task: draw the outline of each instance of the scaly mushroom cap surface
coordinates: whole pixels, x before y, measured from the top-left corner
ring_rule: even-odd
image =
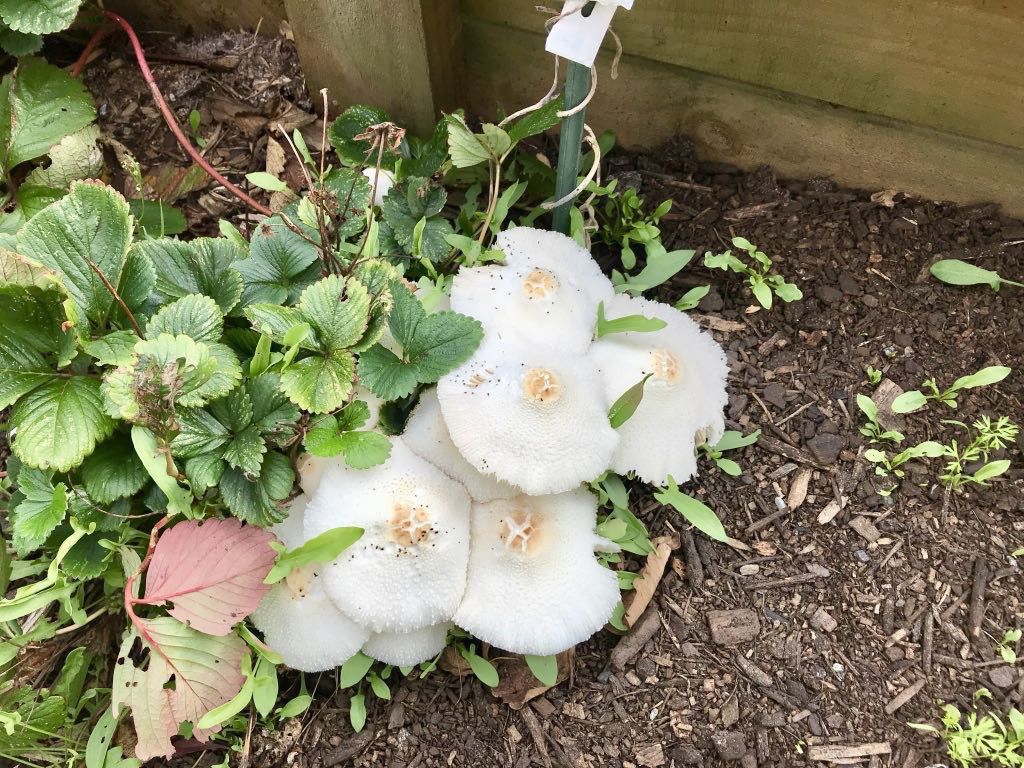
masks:
[[[415,455],[399,438],[394,438],[390,458],[380,466],[364,470],[349,469],[341,458],[331,460],[307,506],[304,532],[311,537],[340,526],[355,526],[365,529],[362,537],[331,563],[320,566],[324,590],[342,612],[374,632],[406,632],[449,620],[464,591],[468,558],[470,498],[463,487],[429,463]]]
[[[385,632],[381,633],[372,633],[362,649],[364,654],[384,663],[402,667],[412,666],[432,659],[442,652],[446,644],[448,632],[453,626],[449,621],[404,633]]]
[[[473,467],[535,495],[564,492],[605,472],[618,441],[618,435],[610,426],[607,415],[608,403],[596,369],[587,358],[539,345],[524,346],[490,340],[485,341],[468,363],[441,379],[436,389],[444,419],[453,442]]]
[[[252,616],[253,624],[263,633],[265,643],[281,656],[288,666],[304,672],[319,672],[334,668],[356,653],[369,637],[369,631],[357,625],[338,610],[325,593],[315,566],[305,566],[293,570],[285,579],[271,587]],[[303,495],[292,502],[289,517],[271,530],[290,550],[304,544],[303,515],[307,500]]]
[[[638,314],[663,320],[668,324],[661,330],[646,333],[632,332],[612,334],[595,341],[588,353],[604,383],[606,397],[612,402],[649,373],[641,403],[630,419],[618,429],[621,438],[610,467],[621,475],[632,470],[645,482],[663,486],[670,474],[676,482],[683,482],[696,472],[695,445],[705,441],[716,443],[724,431],[723,410],[727,403],[726,379],[728,372],[727,358],[722,348],[684,313],[662,303],[621,294],[605,304],[608,319]]]
[[[613,286],[587,251],[570,238],[559,233],[526,227],[515,227],[499,234],[496,246],[506,254],[506,266],[492,265],[461,270],[454,278],[450,300],[454,310],[479,319],[489,336],[521,342],[549,344],[557,337],[559,347],[580,354],[588,348],[594,331],[598,303],[611,297],[614,292]]]
[[[466,593],[453,621],[485,642],[511,652],[538,655],[553,655],[584,641],[607,623],[621,597],[615,573],[597,563],[593,552],[601,545],[608,545],[595,532],[597,501],[588,491],[580,490],[556,495],[529,497],[525,496],[473,505],[472,540]]]
[[[463,484],[473,501],[490,501],[496,498],[508,498],[519,494],[518,489],[491,476],[482,474],[465,459],[452,441],[442,414],[436,390],[432,388],[423,392],[415,409],[409,419],[402,437],[405,444],[417,455],[433,464],[453,478]]]

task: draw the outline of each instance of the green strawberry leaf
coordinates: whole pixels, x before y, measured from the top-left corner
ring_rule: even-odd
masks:
[[[346,279],[333,275],[316,282],[303,291],[297,307],[303,318],[313,329],[321,349],[328,353],[348,348],[360,341],[366,331],[370,307],[370,296],[367,288],[354,278]]]
[[[278,523],[286,517],[287,511],[276,503],[284,500],[290,494],[294,481],[294,471],[288,458],[278,452],[268,452],[263,458],[258,477],[250,480],[242,470],[230,467],[224,470],[219,486],[225,504],[233,515],[248,523],[265,527]]]
[[[148,480],[149,476],[134,450],[124,436],[119,435],[102,443],[83,462],[80,470],[85,490],[89,497],[99,504],[107,505],[118,499],[129,497],[140,491]]]
[[[376,164],[376,154],[371,155],[371,143],[364,140],[355,140],[356,136],[366,131],[369,126],[390,121],[388,114],[379,108],[363,105],[353,105],[344,111],[331,125],[328,137],[330,143],[343,161],[350,165]],[[391,151],[384,151],[382,167],[393,167],[396,157]]]
[[[17,478],[18,491],[24,498],[11,511],[11,522],[14,546],[21,557],[40,547],[63,520],[68,507],[67,490],[63,483],[52,484],[52,473],[25,466],[21,468]]]
[[[251,240],[249,256],[234,263],[234,267],[242,276],[244,286],[241,302],[243,306],[260,302],[275,304],[290,304],[295,302],[304,289],[320,277],[319,254],[317,248],[287,228],[280,216],[275,216],[261,223]]]
[[[39,34],[49,34],[63,30],[72,25],[82,0],[0,0],[0,18],[13,30],[24,33]]]
[[[348,351],[335,351],[326,356],[316,355],[304,358],[290,365],[281,375],[281,388],[290,400],[304,410],[314,413],[322,413],[329,412],[341,407],[352,388],[355,371],[355,362],[353,357]]]
[[[166,238],[137,242],[131,248],[145,254],[153,264],[156,275],[155,290],[160,299],[169,300],[181,298],[194,294],[203,294],[215,300],[223,312],[230,312],[239,302],[243,289],[243,277],[233,264],[246,256],[242,249],[226,238],[200,238],[186,243],[175,239]]]
[[[190,295],[177,300],[161,308],[149,321],[146,327],[146,337],[152,339],[163,333],[173,335],[184,334],[199,342],[217,342],[223,333],[224,320],[223,315],[218,305],[212,298],[201,295]]]
[[[12,409],[10,425],[17,430],[12,447],[14,453],[27,465],[38,468],[66,471],[77,465],[94,450],[96,444],[112,432],[113,420],[103,411],[103,400],[99,380],[75,376],[52,379],[21,397]]]

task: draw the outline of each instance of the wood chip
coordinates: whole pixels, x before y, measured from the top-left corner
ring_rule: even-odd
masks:
[[[734,645],[755,639],[760,631],[760,623],[757,613],[751,609],[735,609],[731,610],[712,610],[707,612],[706,616],[712,638],[717,645]]]
[[[734,660],[743,673],[759,686],[763,688],[767,688],[772,686],[773,680],[771,676],[752,661],[748,659],[741,653],[735,653]]]
[[[611,653],[610,658],[611,663],[616,669],[623,670],[639,653],[649,640],[655,636],[662,626],[660,615],[656,605],[650,604],[639,620],[626,635],[621,638]]]
[[[839,513],[842,509],[841,504],[835,500],[831,500],[819,513],[817,519],[818,523],[823,525],[832,521]]]
[[[653,551],[647,555],[646,561],[638,576],[633,583],[632,599],[629,603],[624,614],[624,623],[631,628],[641,617],[649,604],[663,576],[667,564],[672,552],[680,546],[680,540],[678,534],[670,536],[659,536],[652,541]]]
[[[800,470],[792,480],[787,498],[787,504],[790,510],[794,511],[800,507],[804,502],[807,496],[809,483],[812,476],[813,470],[809,468],[805,468]]]
[[[911,700],[918,693],[919,693],[926,683],[926,679],[922,679],[908,687],[887,703],[884,710],[887,714],[891,715]]]
[[[666,764],[667,761],[661,743],[657,743],[640,746],[635,755],[638,764],[647,768],[658,768]]]
[[[808,761],[820,761],[829,762],[851,758],[869,757],[875,755],[886,755],[891,754],[891,745],[887,742],[877,742],[850,746],[838,745],[816,745],[808,747],[807,756]]]
[[[695,314],[691,312],[690,316],[699,324],[720,332],[726,333],[746,330],[746,324],[739,322],[727,320],[716,316]]]
[[[825,632],[832,632],[839,626],[834,617],[823,608],[819,607],[815,613],[811,616],[810,621],[811,626]]]
[[[857,516],[850,521],[849,526],[870,543],[877,541],[881,537],[881,533],[877,528],[867,517]]]

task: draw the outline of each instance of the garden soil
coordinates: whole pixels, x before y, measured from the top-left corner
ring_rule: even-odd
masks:
[[[744,432],[763,431],[759,442],[734,457],[745,471],[734,479],[704,461],[700,477],[686,488],[716,510],[741,549],[691,535],[678,515],[634,489],[634,510],[664,542],[667,565],[650,607],[625,638],[608,630],[577,649],[569,679],[515,711],[456,666],[395,685],[392,701],[371,701],[365,731],[354,735],[347,723],[347,695],[329,674],[309,681],[318,695],[310,710],[273,733],[255,729],[245,751],[246,766],[389,766],[400,768],[569,766],[589,767],[865,765],[874,768],[913,768],[948,763],[932,737],[908,727],[907,722],[936,722],[940,700],[967,708],[979,688],[992,692],[982,704],[1004,712],[1024,698],[1024,676],[994,651],[1005,630],[1024,621],[1024,579],[1011,553],[1024,545],[1024,460],[1019,442],[1005,452],[1015,465],[998,483],[950,495],[937,483],[942,462],[914,463],[888,499],[865,459],[856,394],[876,395],[885,420],[906,433],[907,443],[964,437],[961,429],[943,420],[971,421],[985,414],[1024,420],[1024,292],[944,286],[927,269],[938,258],[961,258],[1017,279],[1024,277],[1024,225],[989,205],[966,206],[913,199],[892,190],[847,190],[826,179],[783,180],[766,167],[750,172],[698,159],[685,138],[648,155],[611,154],[605,172],[652,202],[675,200],[661,227],[668,247],[722,251],[740,234],[772,256],[776,270],[803,289],[804,300],[758,311],[739,276],[705,270],[699,257],[658,294],[669,303],[696,284],[713,286],[694,315],[726,348],[731,363],[729,425]],[[288,44],[228,34],[198,41],[155,41],[166,60],[154,67],[182,118],[198,109],[209,156],[233,178],[266,167],[268,136],[277,120],[301,128],[315,147],[320,130]],[[165,131],[130,60],[115,45],[89,68],[86,80],[101,105],[102,124],[137,156],[155,189],[184,175],[188,165]],[[956,411],[938,405],[904,418],[886,416],[885,398],[934,376],[941,384],[996,363],[1015,368],[1008,380],[961,396]],[[237,205],[199,180],[194,189],[172,194],[196,231],[213,233],[222,215],[246,225]],[[212,765],[225,759],[222,751],[178,761],[183,765]],[[877,390],[866,379],[868,365],[883,373]],[[607,268],[615,254],[596,252]]]

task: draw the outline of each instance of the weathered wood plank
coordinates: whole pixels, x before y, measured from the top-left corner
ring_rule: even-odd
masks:
[[[610,58],[603,53],[599,63],[600,80],[595,98],[588,110],[588,122],[597,130],[613,128],[624,146],[651,147],[681,132],[694,139],[702,156],[750,167],[770,162],[783,176],[800,177],[824,173],[845,184],[869,188],[891,187],[933,199],[950,199],[964,202],[997,201],[1010,212],[1024,216],[1024,151],[849,110],[812,99],[792,96],[629,55],[623,57],[618,80],[608,78]],[[463,18],[464,63],[468,76],[463,101],[472,112],[489,117],[532,103],[549,88],[550,60],[542,54],[543,36],[467,17]]]
[[[1024,3],[971,0],[804,0],[642,0],[630,11],[617,13],[614,24],[627,53],[812,98],[953,133],[1024,149]],[[533,31],[542,31],[544,16],[534,10],[535,0],[460,0],[466,17]],[[479,47],[480,41],[466,38],[467,49]],[[503,65],[517,70],[519,60],[511,60]]]
[[[123,14],[136,25],[140,31],[152,29],[163,31],[247,28],[252,29],[259,27],[264,34],[276,34],[281,20],[285,18],[284,0],[109,0],[105,7]]]
[[[285,0],[285,5],[303,66],[312,93],[326,86],[336,109],[354,103],[366,103],[381,107],[410,128],[421,134],[428,134],[434,123],[434,95],[421,0],[376,0],[372,2],[333,2],[329,0]]]

